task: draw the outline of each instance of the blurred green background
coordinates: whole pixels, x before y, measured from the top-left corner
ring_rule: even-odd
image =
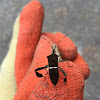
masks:
[[[45,14],[43,30],[41,31],[46,32],[51,32],[60,31],[64,33],[65,34],[70,34],[69,36],[75,43],[78,49],[78,52],[83,56],[90,68],[91,72],[90,76],[86,81],[84,93],[84,100],[100,100],[100,0],[38,0],[41,1],[43,5],[45,10]],[[23,7],[31,0],[0,0],[0,64],[1,64],[8,50],[12,35],[13,27],[14,22],[16,18],[20,12]]]

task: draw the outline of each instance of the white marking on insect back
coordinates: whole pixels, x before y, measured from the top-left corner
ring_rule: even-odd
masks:
[[[49,67],[49,69],[55,69],[59,67],[57,67]]]

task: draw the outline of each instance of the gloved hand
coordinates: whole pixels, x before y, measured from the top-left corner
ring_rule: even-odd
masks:
[[[83,99],[84,81],[89,75],[90,70],[89,69],[86,63],[82,57],[77,53],[77,50],[75,45],[67,36],[63,39],[62,39],[65,35],[59,32],[55,34],[49,33],[41,33],[41,31],[43,20],[43,16],[44,11],[42,6],[40,2],[38,1],[32,1],[24,7],[16,24],[15,27],[17,26],[17,29],[13,32],[15,33],[13,36],[10,49],[4,61],[1,66],[0,79],[0,100],[12,100],[14,95],[14,100],[43,100],[41,99],[50,100],[54,99],[61,100],[65,100],[63,99],[72,100],[81,100]],[[50,44],[53,45],[53,43],[57,44],[58,49],[61,55],[62,52],[63,54],[61,57],[65,60],[71,60],[69,61],[59,62],[59,67],[60,67],[66,72],[67,76],[67,80],[66,84],[63,80],[64,76],[60,70],[59,71],[59,77],[58,82],[56,86],[53,85],[50,79],[49,74],[47,74],[48,70],[46,71],[44,70],[38,71],[44,75],[44,77],[40,78],[37,77],[35,73],[35,69],[41,67],[43,67],[48,64],[47,56],[51,54],[52,50]],[[16,83],[15,85],[14,74],[14,67],[15,69],[15,75]],[[58,43],[59,39],[60,40],[62,41]],[[17,49],[16,46],[16,42],[17,44]],[[17,88],[17,93],[16,90],[16,86]],[[16,58],[15,60],[15,56],[16,54]]]

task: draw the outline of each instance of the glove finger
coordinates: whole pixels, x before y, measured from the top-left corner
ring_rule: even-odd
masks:
[[[52,34],[52,33],[42,33],[47,36],[48,38],[50,38],[57,46],[59,50],[60,54],[64,54],[62,55],[63,60],[72,60],[75,59],[76,56],[77,56],[77,49],[74,43],[73,43],[73,41],[69,38],[67,36],[65,37],[65,35],[63,33],[60,33],[60,32],[56,32],[56,34]],[[65,38],[64,37],[65,37]],[[60,40],[61,40],[61,41]],[[59,41],[60,41],[60,42]],[[59,43],[58,43],[59,42]]]
[[[30,67],[27,73],[21,83],[14,97],[14,100],[28,100],[30,94],[35,87],[35,86],[40,78],[37,77],[35,73],[35,69],[41,67],[43,67],[48,64],[47,56],[51,54],[52,50],[52,49],[48,42],[45,41],[42,37],[43,37],[48,41],[49,41],[51,45],[53,44],[51,40],[50,42],[50,39],[47,39],[46,36],[44,36],[42,35],[39,41],[35,51],[34,58]],[[41,73],[42,73],[46,70],[41,70],[41,72],[39,71]]]
[[[20,15],[20,24],[19,33],[17,47],[16,55],[15,66],[15,76],[17,85],[17,89],[19,85],[24,77],[26,73],[29,68],[32,61],[35,49],[39,39],[42,27],[43,20],[44,14],[44,10],[42,5],[39,1],[35,0],[36,1],[32,1],[24,7]]]
[[[77,54],[77,57],[72,61],[79,66],[83,72],[85,80],[86,79],[88,78],[90,74],[90,70],[87,64],[83,58],[80,54]]]
[[[79,66],[82,70],[84,74],[85,79],[87,79],[89,77],[90,71],[89,67],[88,66],[82,57],[78,54],[77,55],[77,50],[75,44],[71,41],[73,40],[70,40],[67,36],[66,38],[62,40],[61,39],[65,36],[65,35],[59,32],[55,33],[57,34],[47,33],[42,33],[45,35],[51,39],[51,40],[57,44],[60,39],[61,41],[57,46],[59,48],[59,52],[62,53],[63,53],[62,58],[66,60],[67,57],[67,60],[71,60]]]

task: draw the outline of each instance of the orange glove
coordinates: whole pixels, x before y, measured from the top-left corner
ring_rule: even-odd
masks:
[[[20,23],[19,34],[18,38],[16,54],[15,67],[15,75],[17,86],[17,91],[15,95],[13,100],[61,100],[83,100],[84,82],[84,80],[88,78],[90,71],[87,64],[86,63],[82,57],[77,53],[77,49],[74,43],[67,37],[66,37],[63,39],[62,39],[65,35],[59,32],[55,33],[57,34],[47,33],[41,33],[42,26],[44,13],[43,7],[39,1],[31,1],[30,3],[25,6],[20,15]],[[48,64],[48,61],[47,56],[51,54],[52,50],[50,44],[53,45],[53,43],[57,44],[58,49],[61,55],[62,52],[63,54],[62,56],[63,60],[71,60],[69,61],[59,62],[59,67],[63,69],[67,75],[67,82],[64,82],[64,76],[60,70],[59,71],[59,78],[57,83],[56,86],[54,86],[50,79],[49,74],[46,73],[50,71],[48,69],[39,71],[39,72],[43,74],[44,77],[40,78],[36,76],[35,71],[36,67],[37,68],[43,67]],[[62,41],[58,43],[59,40],[61,40]]]

